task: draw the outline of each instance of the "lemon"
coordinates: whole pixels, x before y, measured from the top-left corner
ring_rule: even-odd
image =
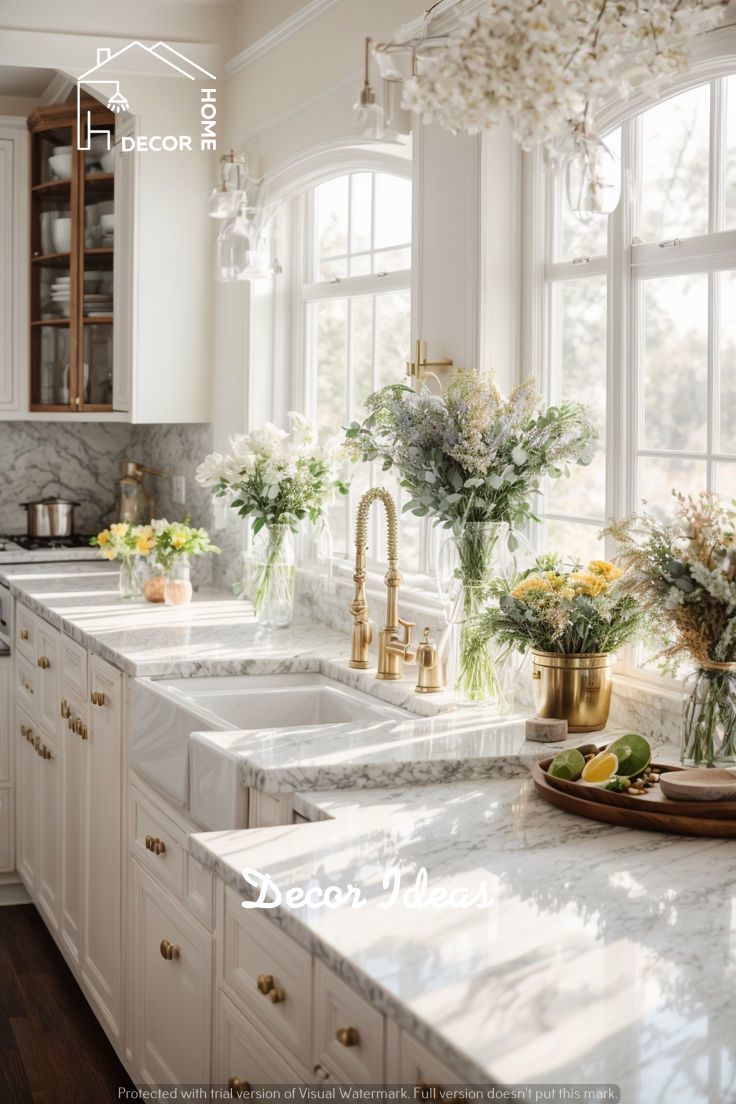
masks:
[[[575,780],[580,777],[585,766],[585,759],[578,749],[573,748],[563,750],[557,753],[550,764],[548,770],[549,775],[566,780]]]
[[[616,739],[607,747],[606,751],[615,755],[618,760],[617,776],[634,778],[643,772],[649,765],[651,761],[651,748],[648,742],[643,736],[634,733],[630,733]]]
[[[587,762],[582,772],[582,781],[592,783],[605,783],[615,775],[618,767],[618,757],[607,749],[600,752]]]

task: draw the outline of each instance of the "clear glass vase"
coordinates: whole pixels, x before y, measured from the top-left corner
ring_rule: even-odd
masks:
[[[460,534],[447,539],[440,551],[440,588],[446,603],[448,629],[447,636],[448,684],[458,702],[464,704],[487,704],[494,700],[501,712],[510,712],[513,707],[513,692],[519,661],[508,649],[500,649],[482,626],[482,614],[493,601],[492,583],[516,574],[532,564],[534,557],[526,538],[507,523],[487,522],[468,522]]]
[[[253,601],[257,621],[262,627],[272,629],[285,628],[292,624],[294,613],[295,577],[295,558],[294,535],[287,525],[263,526],[254,539],[253,556],[256,578]]]
[[[166,604],[170,606],[178,606],[191,603],[193,591],[191,580],[189,556],[183,555],[178,555],[174,559],[168,572],[164,588],[164,599]]]
[[[119,580],[119,593],[121,598],[127,600],[136,598],[141,596],[143,591],[143,573],[141,561],[135,556],[127,556],[120,561]]]
[[[701,665],[685,679],[683,690],[682,737],[681,763],[687,766],[736,766],[736,662],[726,663],[713,663]]]

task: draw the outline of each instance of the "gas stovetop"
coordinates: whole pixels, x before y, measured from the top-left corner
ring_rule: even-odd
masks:
[[[0,552],[28,551],[39,552],[50,552],[89,547],[90,537],[85,535],[74,535],[64,538],[36,538],[25,535],[8,535],[0,534]]]

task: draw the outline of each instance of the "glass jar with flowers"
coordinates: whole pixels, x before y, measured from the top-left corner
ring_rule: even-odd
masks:
[[[211,487],[215,496],[228,498],[233,509],[252,522],[254,576],[253,603],[257,621],[266,629],[284,628],[292,623],[294,609],[295,559],[293,539],[301,522],[308,520],[313,524],[323,519],[325,503],[334,492],[347,493],[349,484],[341,477],[345,459],[342,439],[336,436],[320,445],[314,425],[299,413],[290,412],[291,433],[268,423],[252,432],[230,439],[230,453],[209,455],[196,472],[201,485]]]
[[[193,592],[190,574],[190,558],[210,553],[219,553],[220,549],[212,543],[206,530],[189,526],[186,522],[169,522],[165,519],[154,519],[151,524],[154,541],[153,558],[164,574],[163,599],[167,605],[177,606],[191,603]]]
[[[632,639],[642,626],[643,614],[636,600],[623,589],[621,569],[606,561],[593,560],[584,568],[578,563],[567,566],[553,555],[538,558],[533,568],[514,578],[493,585],[499,604],[487,610],[479,620],[477,631],[480,636],[492,636],[502,648],[523,653],[530,649],[533,659],[533,685],[535,705],[539,716],[566,719],[571,732],[599,731],[607,723],[610,706],[612,664],[616,650]]]
[[[690,658],[693,668],[684,681],[681,759],[686,766],[733,766],[736,762],[736,503],[705,492],[693,497],[674,492],[674,510],[669,519],[663,521],[646,512],[611,525],[607,531],[619,542],[621,562],[628,566],[628,589],[642,607],[648,610],[666,646],[659,655],[673,668],[684,657]]]
[[[153,529],[149,526],[141,525],[134,526],[127,523],[115,523],[91,538],[90,544],[99,548],[103,557],[108,560],[120,562],[119,583],[120,597],[127,600],[141,596],[143,584],[143,561],[150,553],[154,545]]]
[[[491,599],[491,583],[501,574],[513,573],[523,565],[525,543],[521,530],[533,515],[531,502],[543,476],[557,477],[567,473],[569,463],[588,464],[593,456],[595,433],[585,406],[570,402],[546,409],[531,379],[503,397],[491,378],[460,370],[440,396],[426,387],[417,392],[404,385],[391,385],[368,397],[368,415],[362,424],[353,423],[346,433],[357,455],[368,461],[382,459],[384,470],[395,469],[410,498],[403,509],[420,517],[429,516],[450,535],[456,556],[447,599],[448,621],[454,643],[449,658],[451,682],[459,699],[482,704],[500,695],[490,638],[476,633],[478,619]]]

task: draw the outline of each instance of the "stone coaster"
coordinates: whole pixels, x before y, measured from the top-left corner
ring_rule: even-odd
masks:
[[[568,731],[568,725],[566,719],[542,718],[536,716],[525,721],[525,737],[527,741],[546,742],[561,742],[567,739]]]

